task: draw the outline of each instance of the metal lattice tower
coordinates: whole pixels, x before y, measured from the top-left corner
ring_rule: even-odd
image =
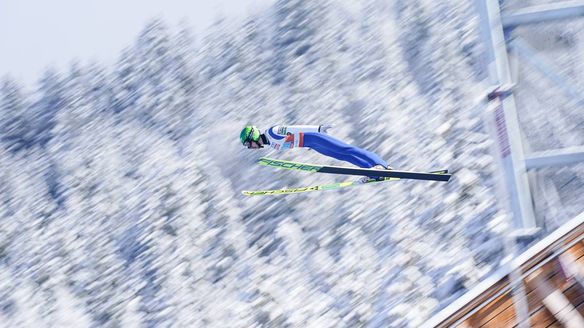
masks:
[[[569,1],[523,8],[511,13],[502,12],[500,0],[476,0],[481,16],[484,42],[487,50],[490,84],[496,87],[488,93],[489,103],[487,117],[491,131],[497,141],[498,156],[503,172],[504,187],[508,200],[508,207],[513,219],[513,231],[506,250],[514,256],[519,255],[515,237],[534,235],[540,227],[536,219],[531,186],[528,174],[530,170],[558,165],[566,165],[584,161],[584,146],[579,146],[532,153],[526,156],[517,109],[512,73],[513,63],[509,52],[519,56],[553,83],[567,97],[577,103],[579,109],[584,109],[584,92],[571,84],[554,64],[538,56],[530,45],[512,32],[519,26],[556,21],[578,17],[584,17],[584,1]],[[525,295],[525,289],[517,273],[512,278],[517,319],[519,327],[529,327],[529,311]]]
[[[480,11],[488,59],[490,83],[496,87],[489,94],[494,124],[494,132],[497,138],[499,155],[504,172],[505,188],[508,194],[510,211],[513,215],[514,227],[518,234],[532,234],[538,227],[534,213],[533,201],[529,181],[527,174],[529,170],[558,165],[566,165],[584,161],[584,146],[578,146],[532,153],[525,156],[515,97],[513,90],[514,82],[512,78],[512,63],[510,59],[510,51],[524,59],[525,63],[535,68],[554,84],[567,97],[573,99],[584,111],[584,91],[572,85],[554,64],[537,55],[535,51],[526,42],[516,35],[511,36],[516,27],[584,16],[584,1],[580,0],[528,7],[509,14],[502,13],[499,0],[476,0]]]

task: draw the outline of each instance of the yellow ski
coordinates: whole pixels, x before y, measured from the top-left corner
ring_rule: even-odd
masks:
[[[373,183],[400,180],[399,178],[384,178],[381,180],[373,179],[369,179],[363,182],[359,181],[348,181],[344,182],[313,186],[305,187],[291,188],[270,190],[242,191],[242,194],[248,196],[258,196],[273,195],[292,194],[323,190],[334,190],[349,187],[356,186]]]

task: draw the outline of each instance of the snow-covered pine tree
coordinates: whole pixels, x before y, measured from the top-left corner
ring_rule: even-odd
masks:
[[[35,132],[31,115],[32,114],[27,104],[25,95],[23,95],[22,89],[16,81],[7,77],[0,82],[0,140],[5,147],[15,152],[30,146]]]

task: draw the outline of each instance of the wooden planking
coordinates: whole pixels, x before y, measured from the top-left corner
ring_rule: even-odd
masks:
[[[524,283],[529,309],[531,327],[561,327],[562,325],[542,303],[542,297],[535,291],[536,285],[527,282],[532,280],[535,273],[539,273],[549,287],[562,293],[562,300],[567,299],[577,312],[584,315],[584,290],[579,284],[567,278],[564,271],[559,263],[557,252],[561,250],[570,254],[577,264],[584,267],[584,242],[581,238],[584,230],[584,225],[580,224],[571,231],[541,250],[536,252],[521,265],[522,273],[531,272],[529,276],[524,276]],[[472,300],[449,318],[438,325],[440,327],[450,327],[456,323],[460,326],[469,327],[511,327],[516,326],[515,309],[507,275],[486,290],[478,297]],[[476,312],[465,318],[464,322],[458,322],[463,317],[476,308]],[[500,292],[502,293],[487,304],[481,304]],[[572,242],[573,244],[568,250],[563,249]],[[546,262],[540,268],[541,262]]]
[[[561,324],[544,305],[542,301],[542,296],[538,295],[533,284],[527,283],[537,273],[555,293],[556,299],[563,300],[566,305],[566,299],[577,312],[584,315],[584,288],[573,279],[568,279],[567,274],[558,259],[561,252],[568,253],[573,261],[584,268],[584,241],[582,237],[584,230],[584,223],[581,215],[564,227],[562,232],[557,233],[557,239],[550,238],[546,241],[534,246],[523,254],[515,262],[520,264],[529,310],[530,322],[533,327],[561,327]],[[514,301],[509,284],[509,271],[504,275],[499,276],[495,275],[492,283],[478,294],[468,299],[467,303],[461,303],[457,310],[444,317],[440,323],[435,322],[426,327],[451,327],[456,325],[460,327],[511,327],[516,326],[515,309]]]
[[[530,314],[530,323],[532,327],[548,327],[552,325],[557,324],[561,326],[555,318],[544,305],[543,305],[535,311]]]
[[[541,299],[550,312],[564,325],[575,328],[580,328],[584,327],[584,320],[572,303],[567,298],[563,292],[552,279],[549,279],[546,272],[542,270],[539,274],[534,274],[527,283],[535,288],[535,292]]]
[[[484,327],[507,327],[512,326],[516,324],[515,313],[515,309],[513,299],[510,294],[506,294],[506,299],[502,308],[494,308],[497,313],[493,315],[488,316],[484,321],[480,319],[481,323],[484,323]],[[542,300],[532,287],[530,292],[526,291],[527,297],[528,306],[530,311],[530,316],[533,312],[533,309],[537,309],[541,310],[542,306]],[[531,287],[527,284],[526,289],[527,291],[527,287]]]
[[[572,284],[570,287],[564,290],[564,293],[566,296],[570,301],[578,310],[580,314],[584,316],[584,289],[580,286],[577,284]]]
[[[488,327],[492,324],[495,326],[499,326],[510,321],[510,318],[515,318],[515,311],[513,299],[509,290],[508,292],[494,300],[482,310],[477,312],[475,316],[481,327]],[[554,261],[546,264],[542,267],[541,271],[546,273],[546,279],[550,280],[555,287],[559,288],[563,281],[563,277],[559,273],[558,266]],[[540,309],[544,306],[541,304],[541,298],[536,295],[534,288],[531,284],[526,284],[525,289],[528,300],[528,305],[531,313],[533,313],[533,309]],[[508,287],[508,281],[506,281],[506,287]]]

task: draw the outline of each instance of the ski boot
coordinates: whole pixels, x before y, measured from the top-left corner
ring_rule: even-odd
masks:
[[[366,183],[370,180],[382,181],[386,178],[384,177],[374,177],[364,176],[360,178],[355,182],[362,184]],[[374,166],[370,169],[383,170],[392,170],[394,169],[390,166],[387,166],[387,167],[380,164],[378,164]]]

